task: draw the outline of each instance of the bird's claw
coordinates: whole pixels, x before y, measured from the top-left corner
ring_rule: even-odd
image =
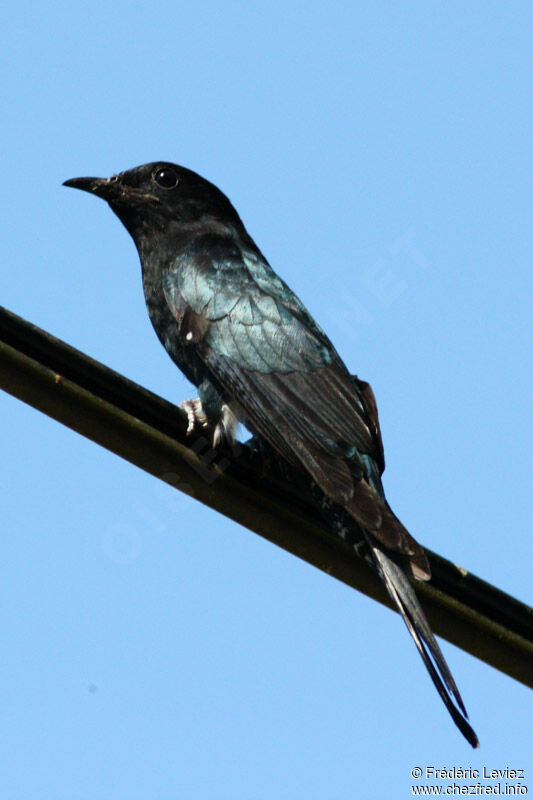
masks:
[[[196,398],[194,399],[188,399],[180,403],[178,407],[187,414],[188,426],[186,431],[186,435],[189,436],[199,428],[206,430],[210,427],[200,399]]]

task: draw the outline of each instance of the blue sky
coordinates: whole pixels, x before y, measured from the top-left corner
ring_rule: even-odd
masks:
[[[1,11],[3,216],[1,304],[175,403],[192,393],[155,338],[144,308],[137,255],[130,238],[103,202],[60,187],[69,176],[110,174],[151,160],[170,159],[202,173],[228,193],[261,249],[327,330],[349,367],[371,383],[377,395],[387,456],[386,489],[394,510],[421,543],[531,604],[531,240],[529,164],[531,157],[531,11],[524,2],[349,2],[46,3],[21,1]],[[525,769],[531,787],[531,691],[445,642],[443,646],[483,746],[473,754],[446,715],[399,617],[4,394],[0,396],[3,463],[0,614],[1,638],[0,787],[11,800],[134,800],[200,797],[204,800],[336,800],[411,796],[411,768],[429,765]]]

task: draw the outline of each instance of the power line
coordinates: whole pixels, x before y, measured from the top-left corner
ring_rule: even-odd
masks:
[[[0,387],[9,393],[162,480],[170,484],[336,578],[390,607],[390,602],[377,576],[322,521],[309,491],[272,472],[265,474],[261,458],[243,446],[238,455],[213,451],[203,436],[191,439],[186,436],[187,421],[184,412],[168,402],[10,312],[0,307]],[[438,555],[427,550],[433,575],[431,582],[414,584],[434,632],[526,685],[533,687],[533,609]]]

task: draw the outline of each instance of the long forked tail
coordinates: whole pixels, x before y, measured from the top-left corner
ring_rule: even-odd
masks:
[[[430,628],[411,583],[401,568],[376,546],[370,542],[370,548],[379,574],[385,585],[390,596],[406,624],[437,690],[456,725],[474,749],[479,746],[478,738],[469,723],[465,707],[449,668]]]

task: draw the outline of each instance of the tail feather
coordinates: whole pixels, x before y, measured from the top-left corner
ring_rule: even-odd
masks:
[[[390,596],[402,617],[413,639],[437,690],[456,725],[474,749],[479,746],[478,738],[468,721],[468,717],[464,704],[449,668],[432,632],[411,584],[401,567],[371,542],[368,543],[378,572]]]

